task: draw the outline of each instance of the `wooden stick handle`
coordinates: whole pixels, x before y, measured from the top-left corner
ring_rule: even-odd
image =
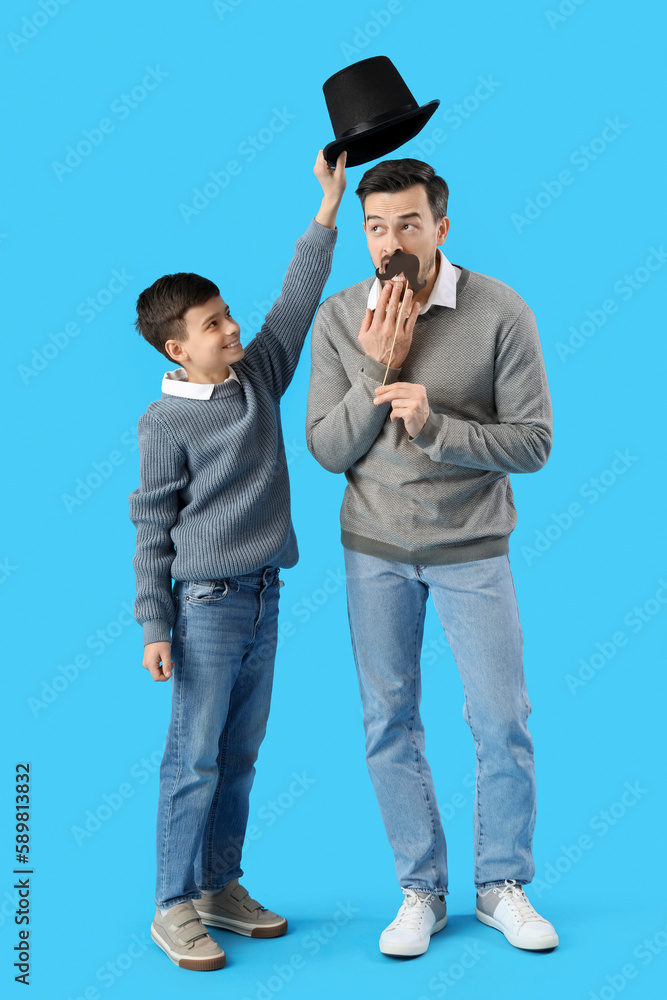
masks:
[[[395,331],[390,353],[390,356],[382,385],[384,386],[385,384],[392,358],[396,339],[400,324],[405,298],[405,293],[408,286],[407,279],[401,300],[400,306],[396,323]]]
[[[403,291],[403,295],[401,299],[401,303],[396,320],[396,328],[394,331],[394,338],[391,343],[391,350],[389,353],[389,360],[387,363],[387,368],[382,381],[383,386],[387,380],[387,376],[389,373],[389,369],[391,366],[391,360],[394,355],[394,346],[396,343],[396,338],[398,335],[398,329],[401,324],[401,317],[403,313],[403,305],[405,301],[405,292],[408,286],[407,280]]]

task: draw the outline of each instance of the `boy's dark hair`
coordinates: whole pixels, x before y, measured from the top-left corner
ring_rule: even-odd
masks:
[[[212,281],[194,273],[181,272],[166,275],[156,280],[151,286],[140,293],[136,303],[137,317],[134,326],[144,338],[170,361],[174,360],[165,349],[165,343],[170,339],[185,341],[188,336],[184,316],[190,307],[201,305],[220,294],[218,287]]]
[[[386,160],[379,163],[365,172],[355,193],[360,199],[364,210],[366,196],[371,193],[396,193],[417,184],[424,184],[434,221],[446,216],[449,190],[446,181],[436,174],[434,168],[422,161],[410,158]]]

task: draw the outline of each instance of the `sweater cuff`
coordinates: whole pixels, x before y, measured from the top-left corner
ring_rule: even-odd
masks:
[[[410,442],[415,444],[424,449],[434,444],[438,433],[446,426],[447,417],[443,414],[435,415],[431,409],[429,415],[423,427],[417,436],[413,438],[409,438]]]
[[[164,620],[157,619],[148,621],[143,624],[143,642],[144,646],[150,643],[161,641],[171,642],[171,626]]]
[[[369,378],[376,381],[381,384],[385,377],[385,373],[388,367],[366,354],[364,360],[361,372]],[[387,375],[386,383],[392,383],[397,381],[400,373],[400,368],[390,368]]]
[[[307,229],[297,242],[304,241],[319,249],[328,250],[333,250],[336,243],[338,232],[338,228],[331,229],[322,225],[313,217]]]

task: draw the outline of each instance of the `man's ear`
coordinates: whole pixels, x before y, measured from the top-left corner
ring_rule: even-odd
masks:
[[[436,245],[441,246],[446,240],[450,224],[450,220],[446,215],[438,220],[437,234]]]

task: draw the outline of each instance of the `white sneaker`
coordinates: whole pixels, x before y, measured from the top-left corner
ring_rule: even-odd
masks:
[[[475,913],[477,918],[485,924],[501,931],[512,945],[519,948],[531,950],[553,949],[558,945],[559,940],[554,927],[537,913],[528,900],[521,885],[510,879],[505,881],[505,886],[492,887],[483,892],[478,890]]]
[[[431,936],[445,927],[447,922],[446,899],[444,895],[440,896],[433,893],[419,892],[402,888],[405,898],[394,921],[382,933],[379,943],[380,950],[384,954],[398,956],[417,956],[425,953],[429,946]]]

